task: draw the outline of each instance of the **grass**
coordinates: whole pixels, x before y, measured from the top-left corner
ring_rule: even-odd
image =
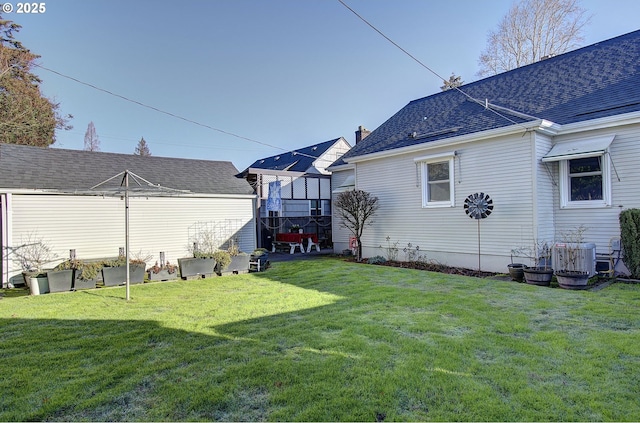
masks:
[[[9,296],[0,299],[0,335],[2,362],[0,373],[0,421],[130,421],[239,420],[304,421],[640,421],[640,285],[615,284],[599,292],[567,291],[516,283],[344,262],[338,259],[324,258],[318,260],[276,263],[267,272],[202,280],[132,285],[130,302],[125,302],[123,287],[31,297]]]

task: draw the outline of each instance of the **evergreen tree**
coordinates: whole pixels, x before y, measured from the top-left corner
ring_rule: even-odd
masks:
[[[9,143],[47,147],[55,142],[55,129],[72,129],[68,122],[73,116],[62,117],[58,112],[59,104],[53,102],[44,96],[39,89],[41,81],[31,70],[39,56],[32,53],[21,44],[15,37],[21,26],[8,20],[3,20],[0,15],[0,143]]]
[[[151,156],[151,152],[150,151],[147,143],[144,139],[143,136],[135,148],[134,155],[145,156]]]
[[[92,120],[88,125],[88,127],[84,137],[84,150],[89,151],[100,151],[100,142],[96,132],[95,126]]]
[[[446,91],[447,90],[456,88],[464,84],[464,81],[462,81],[461,76],[457,76],[453,73],[452,73],[448,81],[444,80],[443,81],[444,85],[440,87],[442,91]]]

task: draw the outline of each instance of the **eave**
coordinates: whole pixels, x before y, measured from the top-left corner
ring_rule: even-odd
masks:
[[[553,136],[557,134],[561,126],[549,121],[542,119],[537,120],[500,128],[477,132],[456,137],[452,137],[406,147],[382,151],[348,158],[344,159],[347,164],[354,164],[361,162],[430,150],[443,147],[447,147],[504,136],[533,131],[542,133]],[[339,170],[337,165],[333,170]],[[340,168],[345,165],[341,165]]]

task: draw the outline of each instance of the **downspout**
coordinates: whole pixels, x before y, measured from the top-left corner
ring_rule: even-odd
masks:
[[[532,188],[531,192],[532,198],[531,198],[533,207],[532,208],[532,238],[531,242],[534,242],[539,239],[539,226],[538,222],[539,218],[537,197],[538,181],[538,162],[535,132],[530,130],[529,134],[532,159]]]

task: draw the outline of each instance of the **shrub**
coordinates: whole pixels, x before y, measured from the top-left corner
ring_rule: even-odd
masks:
[[[231,256],[229,252],[223,250],[219,250],[214,253],[213,254],[213,258],[214,258],[216,262],[216,266],[218,266],[218,269],[222,270],[229,266],[231,262]]]
[[[621,212],[619,217],[621,234],[621,245],[623,253],[623,262],[629,270],[634,278],[640,278],[640,209],[629,209]]]
[[[367,262],[369,263],[367,264],[381,264],[386,263],[387,259],[381,256],[376,256],[369,258]]]

